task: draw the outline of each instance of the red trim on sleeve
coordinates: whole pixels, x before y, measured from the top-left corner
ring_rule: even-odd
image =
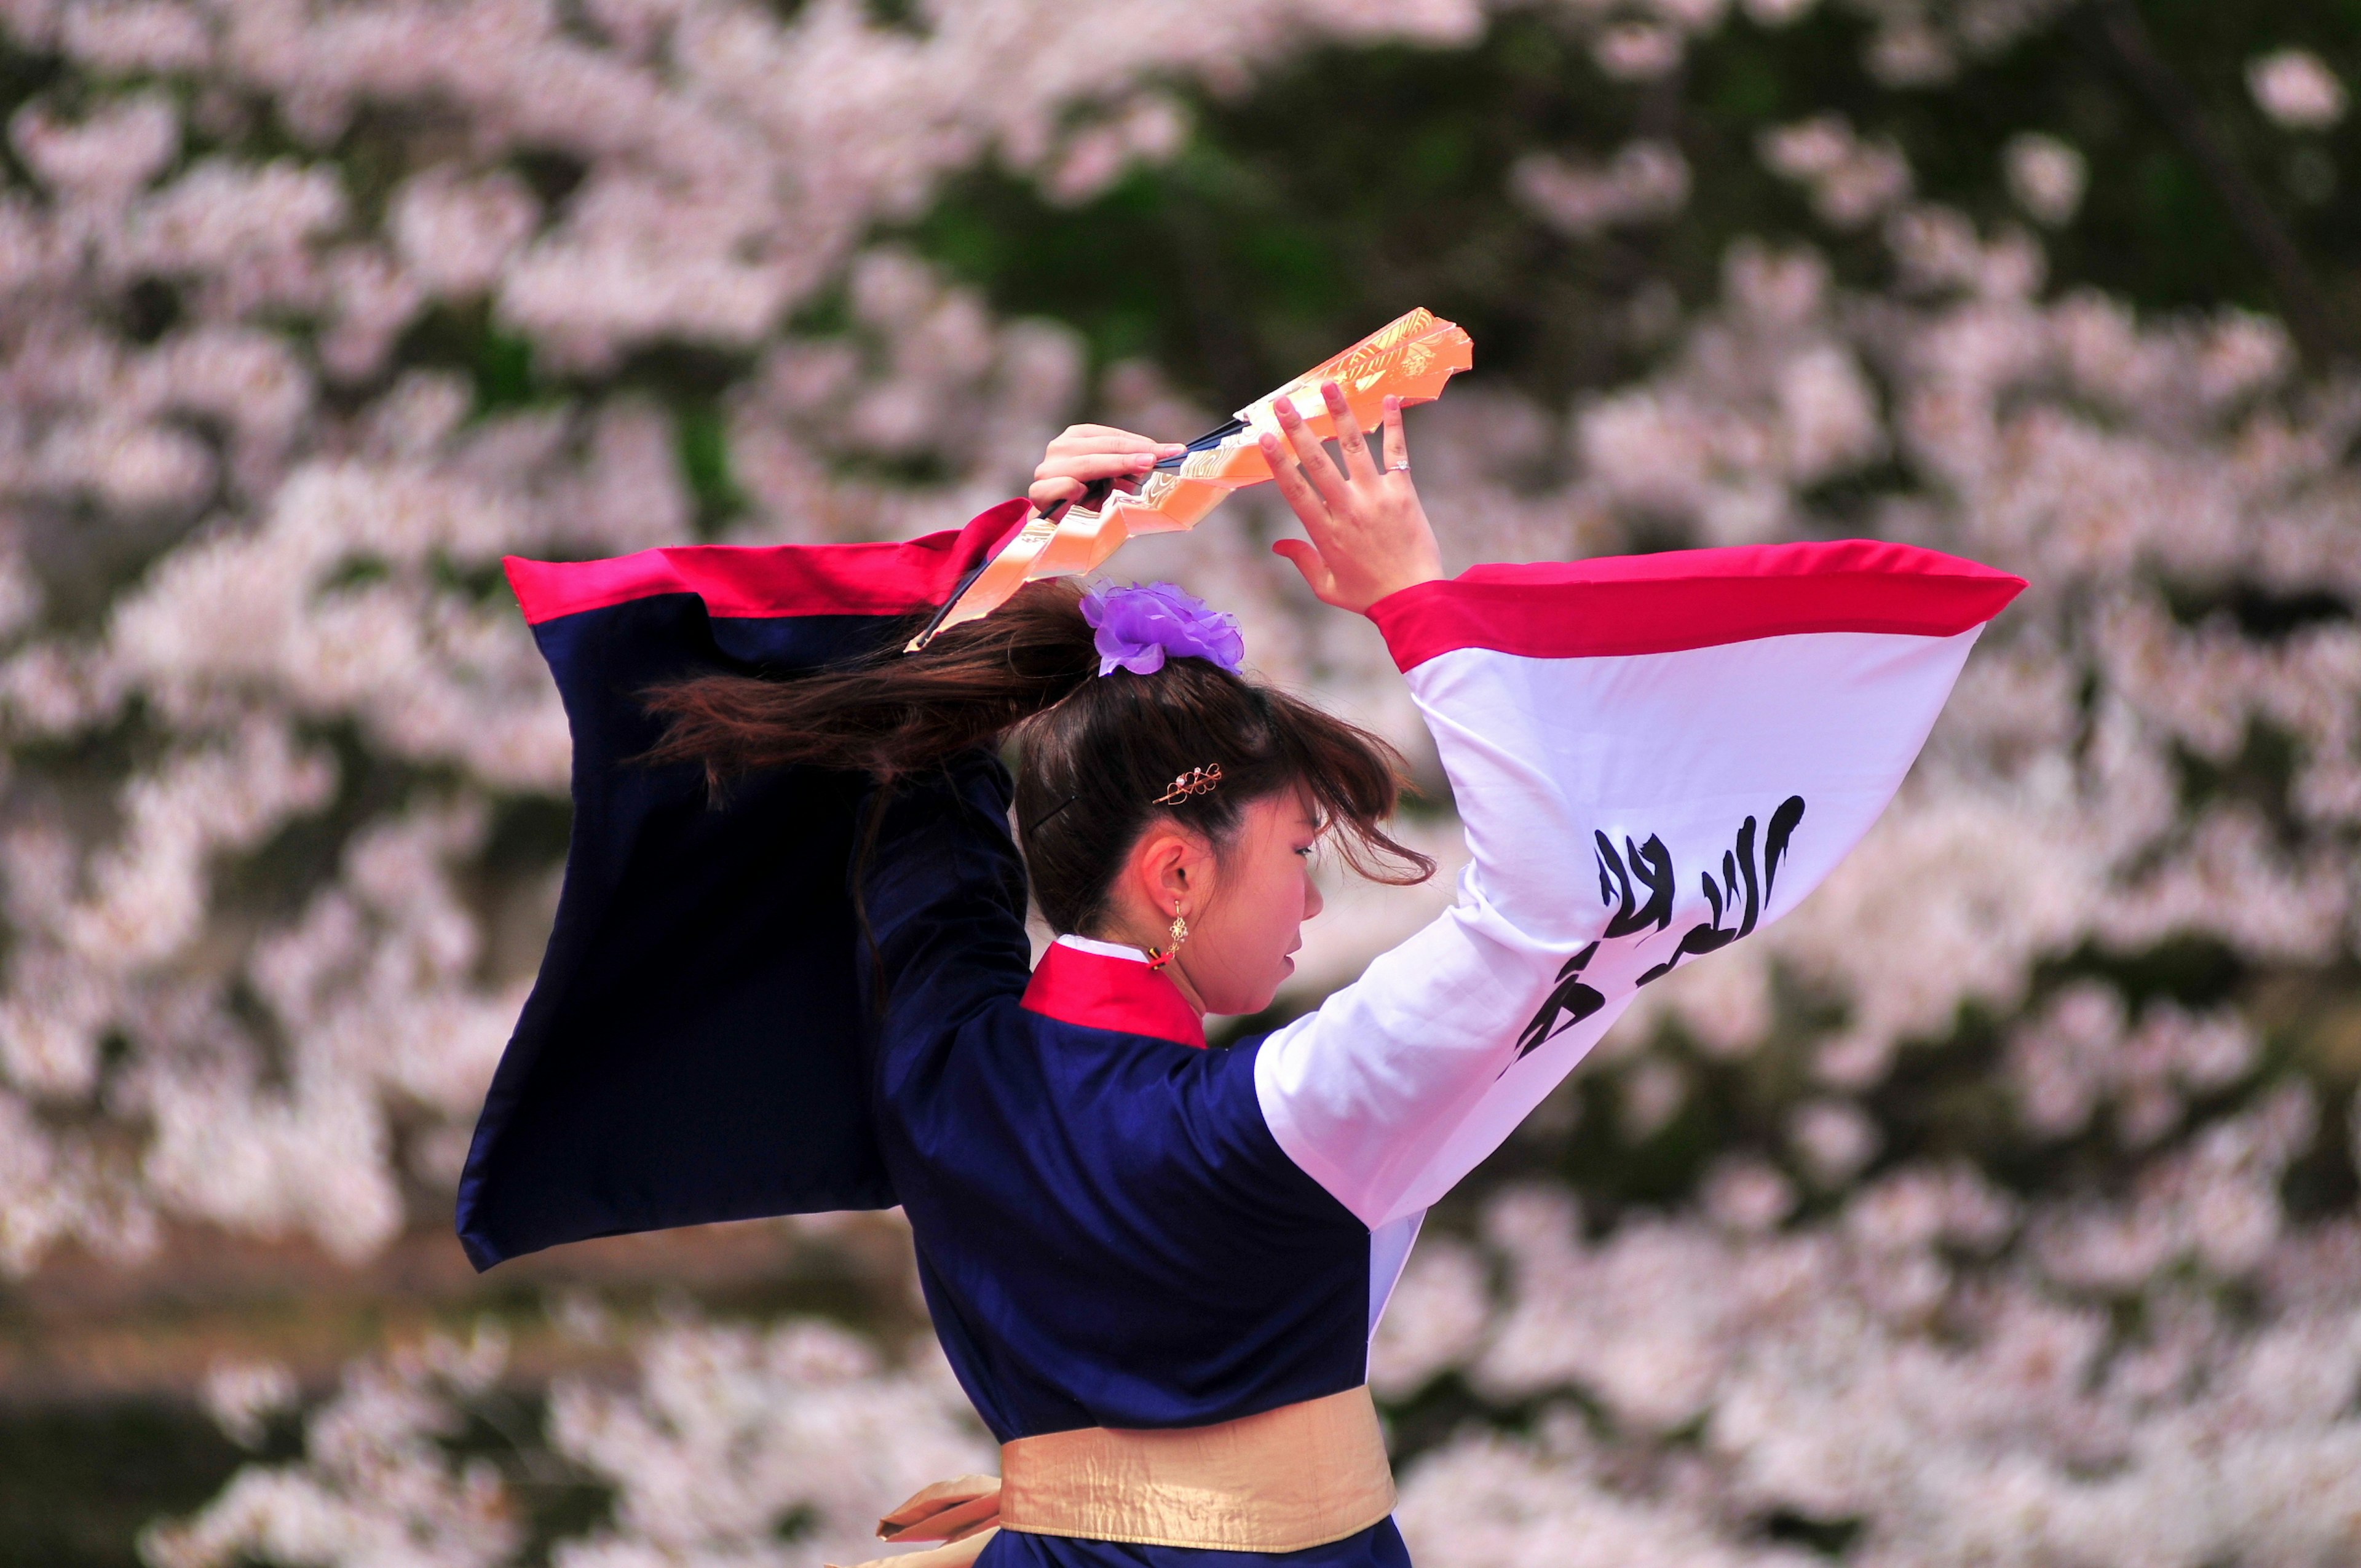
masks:
[[[1208,1046],[1202,1019],[1167,976],[1140,961],[1107,956],[1053,943],[1036,970],[1021,1003],[1027,1010],[1076,1025],[1164,1039],[1202,1049]]]
[[[900,615],[942,604],[965,573],[1020,527],[1030,508],[1019,498],[981,513],[962,528],[898,543],[760,546],[700,545],[658,548],[605,560],[555,563],[505,557],[504,569],[530,625],[655,595],[693,592],[704,599],[708,614],[720,619],[814,615]]]
[[[1427,582],[1386,597],[1367,610],[1404,672],[1442,653],[1473,646],[1527,657],[1572,658],[1664,652],[1802,633],[1852,631],[1949,637],[1990,620],[2026,586],[2024,579],[1979,564],[1912,545],[1869,539],[1683,551],[1576,562],[1475,566],[1455,579]]]

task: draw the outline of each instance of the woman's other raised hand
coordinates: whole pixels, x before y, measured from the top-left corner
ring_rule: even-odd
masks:
[[[1383,405],[1384,467],[1374,460],[1366,436],[1338,386],[1333,380],[1321,388],[1344,461],[1341,472],[1288,399],[1275,404],[1281,434],[1261,436],[1260,445],[1279,489],[1305,528],[1310,540],[1281,540],[1271,548],[1295,565],[1317,598],[1328,604],[1360,613],[1392,592],[1443,576],[1439,549],[1411,479],[1400,399],[1389,396]]]
[[[1037,510],[1060,509],[1080,499],[1091,483],[1112,479],[1120,487],[1133,490],[1159,460],[1181,455],[1188,449],[1181,444],[1163,443],[1129,432],[1097,424],[1071,424],[1049,444],[1027,494]]]

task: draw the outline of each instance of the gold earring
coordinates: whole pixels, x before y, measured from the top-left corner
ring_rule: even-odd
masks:
[[[1150,949],[1148,967],[1152,970],[1160,970],[1170,962],[1178,948],[1188,938],[1189,931],[1187,922],[1180,913],[1180,901],[1176,898],[1174,917],[1169,928],[1169,947]]]

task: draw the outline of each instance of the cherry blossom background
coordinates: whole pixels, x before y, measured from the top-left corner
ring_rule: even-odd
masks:
[[[482,1090],[539,958],[564,850],[565,722],[496,563],[680,543],[889,539],[952,525],[1018,488],[1049,433],[1087,416],[1180,438],[1414,303],[1469,326],[1479,368],[1411,423],[1420,475],[1454,564],[1872,532],[1974,555],[2034,584],[1988,635],[1903,799],[1842,872],[1784,925],[1669,980],[1429,1226],[1378,1345],[1409,1537],[1423,1564],[2327,1565],[2361,1560],[2361,1223],[2355,1216],[2361,802],[2361,202],[2352,93],[2361,16],[2346,0],[2228,8],[2169,0],[0,0],[0,1554],[26,1563],[181,1568],[763,1568],[864,1557],[867,1521],[917,1485],[992,1459],[929,1343],[894,1216],[834,1216],[587,1245],[470,1277],[448,1233],[454,1179]],[[1422,747],[1375,635],[1312,604],[1263,549],[1280,520],[1254,499],[1124,560],[1236,609],[1260,668]],[[1444,896],[1340,886],[1284,1010],[1308,1005]],[[1449,859],[1457,834],[1434,777],[1410,829]]]

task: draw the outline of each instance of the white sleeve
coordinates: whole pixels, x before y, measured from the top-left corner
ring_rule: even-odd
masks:
[[[1262,1045],[1256,1069],[1257,1096],[1275,1139],[1298,1165],[1373,1229],[1430,1206],[1496,1146],[1603,1035],[1642,983],[1751,932],[1807,895],[1876,820],[1915,758],[1982,624],[2022,585],[2015,578],[1927,551],[1850,542],[1644,557],[1654,576],[1618,562],[1487,569],[1395,596],[1376,609],[1452,783],[1471,856],[1451,909]],[[1956,591],[1894,630],[1849,629],[1895,621],[1876,576],[1858,570],[1863,550],[1885,571],[1947,576]],[[1697,636],[1737,633],[1699,647]]]

